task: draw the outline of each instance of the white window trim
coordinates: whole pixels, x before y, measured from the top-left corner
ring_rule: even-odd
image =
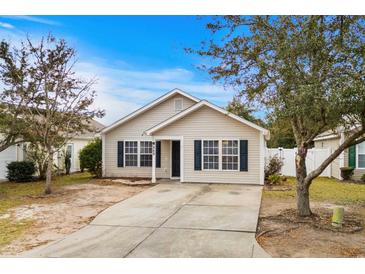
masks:
[[[220,161],[221,157],[220,145],[221,141],[220,140],[216,138],[211,138],[213,139],[203,139],[201,140],[202,144],[201,143],[202,153],[201,152],[202,156],[201,158],[202,164],[202,170],[207,171],[219,171],[221,168],[220,163],[222,162]],[[204,166],[204,155],[216,156],[216,154],[204,154],[204,141],[218,141],[218,169],[205,169]]]
[[[358,164],[359,160],[358,162],[359,155],[363,155],[365,155],[365,154],[361,153],[361,154],[359,152],[359,148],[360,144],[357,144],[356,147],[356,169],[363,170],[365,170],[365,167],[359,167],[359,162]]]
[[[139,138],[131,139],[127,139],[123,140],[123,148],[124,146],[123,153],[123,167],[126,168],[152,168],[152,166],[141,166],[140,163],[140,154],[141,156],[140,149],[140,143],[141,141],[145,141],[154,142],[151,137],[141,137]],[[137,166],[126,166],[126,151],[126,145],[125,143],[128,142],[137,142]],[[153,153],[152,154],[153,156]]]
[[[180,98],[175,98],[174,101],[174,111],[176,112],[180,112],[184,109],[183,102],[183,98],[182,98],[178,97]],[[181,109],[179,110],[176,109],[176,103],[177,101],[181,101]]]
[[[123,157],[123,162],[124,160],[123,166],[126,168],[135,168],[140,167],[139,158],[139,141],[137,140],[124,140],[123,143],[124,141],[123,148],[124,148],[123,151],[124,156]],[[137,166],[126,166],[126,142],[137,142]],[[128,155],[135,155],[135,153],[132,154],[128,153]]]
[[[235,172],[240,171],[240,141],[241,140],[236,137],[218,137],[220,138],[214,137],[209,138],[203,137],[205,138],[200,138],[202,143],[201,144],[202,152],[201,163],[202,171],[212,172],[216,172],[220,171],[225,172]],[[238,143],[238,161],[237,170],[223,170],[222,165],[222,140],[227,141],[225,140],[230,141],[230,140],[239,142]],[[218,169],[204,169],[204,164],[203,141],[218,141],[218,149],[219,147],[218,156]]]
[[[239,171],[240,167],[239,159],[240,157],[240,144],[239,140],[225,139],[223,139],[219,142],[221,142],[221,148],[222,159],[221,163],[222,171]],[[233,154],[223,154],[223,141],[237,141],[237,155]],[[231,157],[237,156],[237,169],[223,169],[223,156],[233,156]]]
[[[145,168],[152,168],[152,163],[151,161],[151,166],[143,166],[139,165],[141,164],[141,159],[140,159],[142,155],[147,155],[151,155],[152,159],[153,157],[153,141],[151,140],[141,140],[137,142],[139,143],[138,148],[139,146],[138,153],[138,167]],[[151,142],[152,144],[152,152],[150,153],[144,153],[142,154],[141,151],[141,142]]]

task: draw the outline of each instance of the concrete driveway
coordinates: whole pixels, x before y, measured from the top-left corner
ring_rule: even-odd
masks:
[[[259,212],[262,188],[258,186],[230,185],[200,184],[173,184],[160,184],[115,205],[107,209],[97,216],[90,225],[58,241],[22,254],[25,257],[269,257],[255,241],[255,234]]]

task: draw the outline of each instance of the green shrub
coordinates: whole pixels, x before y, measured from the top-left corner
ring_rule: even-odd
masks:
[[[93,173],[96,177],[101,177],[102,175],[102,143],[100,138],[96,138],[82,149],[79,154],[80,164],[81,167],[89,170],[89,172]]]
[[[276,185],[280,183],[281,181],[281,176],[277,174],[273,174],[273,175],[268,176],[267,180],[270,185]]]
[[[339,170],[341,170],[341,177],[345,180],[350,180],[353,174],[354,168],[352,167],[343,167]]]
[[[280,158],[275,155],[276,156],[271,157],[268,162],[266,166],[265,167],[265,171],[264,169],[265,174],[265,178],[267,178],[272,175],[280,174],[282,166],[283,166],[283,162]]]
[[[33,178],[33,176],[36,171],[35,165],[33,162],[29,161],[21,161],[19,162],[12,162],[7,165],[7,178],[9,181],[22,182],[31,181]]]
[[[365,175],[364,173],[361,177],[361,181],[365,183]]]

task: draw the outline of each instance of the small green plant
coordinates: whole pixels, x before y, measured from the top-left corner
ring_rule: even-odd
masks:
[[[33,176],[36,171],[35,165],[33,162],[29,161],[23,161],[15,162],[17,161],[13,162],[10,162],[7,166],[7,178],[9,181],[22,182],[32,181],[33,180]]]
[[[277,174],[272,175],[268,176],[267,180],[270,185],[276,185],[280,183],[281,181],[281,176]]]
[[[361,181],[365,183],[365,175],[364,173],[361,177]]]
[[[266,166],[265,167],[265,171],[264,169],[265,174],[265,178],[267,178],[272,175],[275,175],[280,174],[283,165],[283,161],[280,158],[275,155],[276,156],[271,157],[268,162]]]
[[[343,167],[339,170],[341,170],[341,177],[345,180],[350,180],[353,174],[354,168],[352,167]]]

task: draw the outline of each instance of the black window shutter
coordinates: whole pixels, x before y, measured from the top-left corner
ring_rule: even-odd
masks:
[[[124,142],[122,141],[118,141],[117,151],[118,163],[118,167],[123,167],[124,161]]]
[[[240,171],[248,171],[248,141],[246,140],[240,140]]]
[[[161,167],[161,141],[156,141],[156,167],[159,168]]]
[[[194,140],[194,170],[202,170],[202,165],[201,167],[202,159],[202,144],[201,140]]]

